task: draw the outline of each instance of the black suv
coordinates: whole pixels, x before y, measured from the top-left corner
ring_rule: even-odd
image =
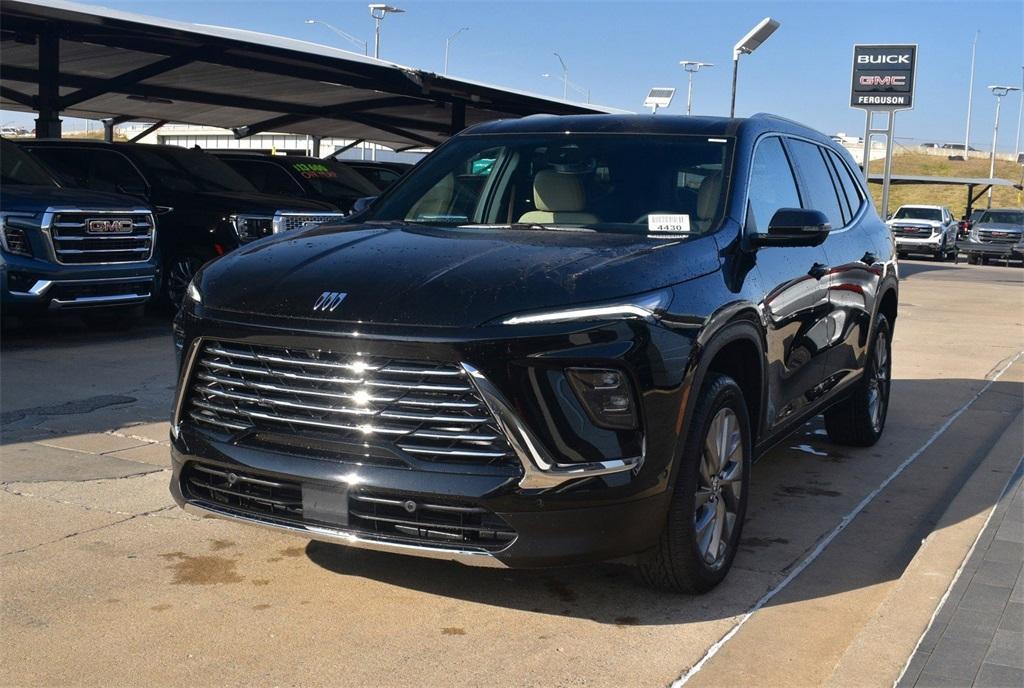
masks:
[[[158,242],[161,264],[160,297],[173,306],[180,303],[189,280],[202,264],[247,242],[275,232],[338,219],[342,216],[333,205],[312,200],[262,194],[250,183],[217,158],[201,151],[172,146],[61,139],[57,140],[26,140],[18,142],[41,159],[65,186],[133,195],[147,201],[157,211]]]
[[[897,269],[892,236],[878,217],[850,155],[823,135],[791,121],[764,115],[746,119],[658,116],[533,117],[476,126],[446,142],[350,224],[315,228],[262,240],[208,265],[196,275],[175,327],[182,365],[172,424],[173,496],[184,508],[354,546],[492,566],[537,567],[634,555],[648,583],[673,590],[705,591],[724,578],[736,552],[749,494],[751,460],[822,411],[834,442],[868,446],[883,432],[890,389],[890,345],[897,314]]]
[[[256,187],[260,192],[295,198],[311,199],[329,203],[345,212],[349,212],[356,200],[376,196],[384,189],[373,184],[362,175],[337,161],[304,156],[288,156],[238,151],[210,151]]]
[[[42,166],[13,142],[0,140],[0,293],[4,315],[23,315],[61,309],[82,309],[86,319],[101,324],[124,324],[131,321],[124,315],[149,299],[154,286],[156,267],[154,256],[155,227],[151,211],[133,199],[124,196],[86,191],[62,189]]]

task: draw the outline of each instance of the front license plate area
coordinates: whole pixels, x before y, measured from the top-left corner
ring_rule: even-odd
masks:
[[[313,521],[336,526],[348,526],[348,485],[325,487],[311,485],[302,485],[303,518],[307,521]]]

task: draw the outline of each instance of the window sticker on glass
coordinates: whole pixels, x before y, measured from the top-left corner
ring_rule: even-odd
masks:
[[[648,232],[655,234],[686,234],[691,232],[689,214],[650,214],[648,217]]]
[[[313,163],[297,163],[292,165],[293,169],[305,178],[309,179],[320,178],[332,178],[337,177],[337,173],[329,169],[326,165]]]

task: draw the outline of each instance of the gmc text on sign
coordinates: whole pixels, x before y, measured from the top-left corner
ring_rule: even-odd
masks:
[[[869,109],[892,110],[909,109],[913,107],[917,45],[854,45],[851,99],[851,107]]]

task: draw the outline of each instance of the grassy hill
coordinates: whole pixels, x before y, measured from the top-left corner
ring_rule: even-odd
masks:
[[[958,177],[989,177],[989,158],[973,158],[967,161],[952,161],[943,156],[906,152],[895,154],[893,158],[893,174]],[[957,219],[964,214],[967,193],[966,187],[939,185],[893,185],[890,189],[890,213],[903,204],[947,205]],[[993,194],[993,206],[1004,207],[1024,207],[1024,196],[1016,189],[995,187]],[[1021,166],[1009,161],[996,160],[995,176],[1020,183],[1022,170]],[[870,190],[881,215],[881,184],[871,183]],[[871,161],[870,172],[880,174],[884,168],[884,159]],[[975,204],[976,208],[985,206],[985,195]]]

